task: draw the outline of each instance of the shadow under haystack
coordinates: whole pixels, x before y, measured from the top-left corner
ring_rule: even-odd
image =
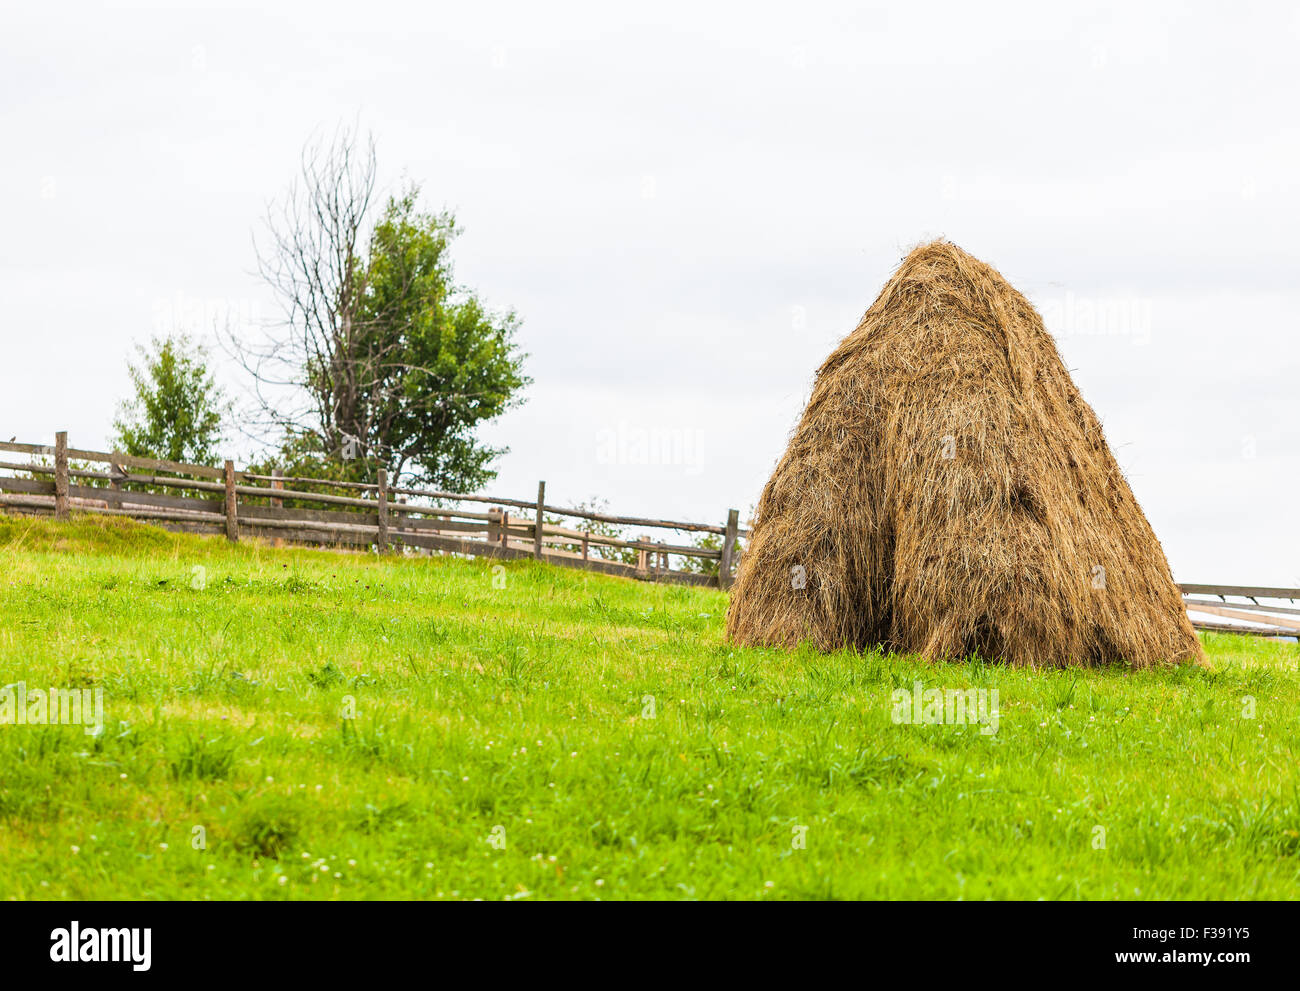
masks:
[[[1037,313],[996,271],[948,242],[937,241],[913,250],[853,331],[822,364],[805,413],[762,496],[727,614],[727,636],[733,643],[790,646],[808,640],[821,649],[882,647],[944,660],[976,656],[1024,665],[1057,666],[1121,662],[1134,667],[1198,660],[1203,656],[1162,550],[1105,441],[1100,423],[1073,383]]]

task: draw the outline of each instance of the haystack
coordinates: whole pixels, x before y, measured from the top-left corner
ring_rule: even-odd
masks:
[[[1104,439],[1100,422],[1078,392],[1037,312],[997,271],[949,243],[937,241],[912,250],[858,325],[821,366],[806,410],[761,498],[727,613],[727,636],[734,643],[789,646],[806,640],[825,650],[877,646],[943,660],[978,656],[1019,665],[1062,666],[1120,662],[1135,668],[1203,659],[1161,547]]]

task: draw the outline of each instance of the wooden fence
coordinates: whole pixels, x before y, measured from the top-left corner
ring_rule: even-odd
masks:
[[[412,548],[506,559],[530,557],[561,565],[640,579],[730,588],[738,562],[738,538],[749,536],[732,508],[724,525],[624,516],[554,506],[545,502],[545,482],[540,482],[535,501],[391,486],[383,468],[372,484],[236,471],[231,460],[219,468],[70,448],[62,431],[53,446],[0,442],[0,451],[51,459],[49,463],[0,461],[0,470],[50,478],[0,476],[0,509],[66,518],[71,510],[145,520],[171,530],[224,534],[231,542],[248,535],[289,542],[376,549],[381,553]],[[1300,608],[1260,604],[1258,599],[1299,600],[1300,588],[1184,584],[1179,586],[1189,611],[1234,620],[1237,624],[1192,618],[1197,628],[1274,636],[1300,635]],[[648,533],[631,540],[590,530],[583,522],[652,530],[715,534],[722,538],[717,549],[653,539]],[[709,572],[671,568],[671,558],[709,562]],[[598,548],[635,552],[635,564],[602,557]],[[109,466],[107,471],[71,467],[73,461]],[[573,527],[546,521],[546,515],[578,520]],[[310,503],[323,508],[284,507],[285,500]],[[458,508],[457,502],[485,506],[484,511]],[[294,485],[327,488],[336,492],[307,491]]]
[[[729,588],[734,579],[739,538],[747,535],[734,508],[722,524],[630,517],[551,505],[545,502],[545,482],[539,483],[536,499],[524,500],[392,486],[381,468],[373,484],[237,471],[229,459],[219,468],[68,447],[67,432],[59,432],[53,446],[0,441],[0,452],[29,455],[29,462],[0,460],[0,470],[33,476],[0,475],[0,507],[7,511],[67,518],[71,511],[144,520],[171,530],[224,534],[231,542],[247,535],[297,543],[378,549],[379,554],[411,548],[507,559],[534,558],[566,566],[640,579]],[[593,530],[585,522],[649,530],[712,534],[721,538],[717,549],[640,534],[634,540]],[[673,559],[702,561],[695,571],[672,567]],[[571,527],[548,521],[546,516],[577,520]],[[605,556],[618,552],[635,559],[633,564]],[[104,471],[74,466],[76,462],[108,466]],[[285,501],[312,504],[312,508],[285,507]],[[293,485],[333,490],[322,493]],[[482,509],[460,508],[466,502]]]
[[[1237,623],[1219,623],[1192,617],[1193,625],[1199,629],[1248,634],[1271,637],[1300,637],[1300,608],[1295,607],[1296,600],[1300,598],[1300,588],[1248,586],[1225,586],[1194,584],[1179,584],[1188,612],[1237,620]],[[1289,606],[1261,603],[1259,599],[1288,600]],[[1249,600],[1246,602],[1228,601],[1229,598]]]

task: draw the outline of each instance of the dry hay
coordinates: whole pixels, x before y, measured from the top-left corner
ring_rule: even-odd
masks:
[[[1100,423],[1073,383],[1037,312],[998,272],[949,243],[938,240],[912,250],[858,325],[820,367],[808,406],[760,500],[727,615],[727,639],[740,644],[792,646],[805,640],[822,649],[882,647],[944,660],[976,656],[1024,665],[1059,666],[1121,662],[1136,668],[1204,659],[1163,552],[1105,441]]]

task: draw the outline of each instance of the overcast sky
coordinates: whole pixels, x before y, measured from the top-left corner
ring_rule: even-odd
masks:
[[[490,492],[527,499],[545,477],[551,502],[605,498],[616,512],[722,521],[729,507],[752,507],[805,402],[816,366],[857,321],[910,246],[941,234],[995,266],[1038,305],[1182,581],[1300,585],[1295,505],[1300,496],[1300,120],[1296,66],[1300,16],[1292,4],[1112,4],[1062,11],[1041,3],[831,4],[384,4],[339,4],[86,8],[6,4],[0,19],[0,297],[5,300],[0,435],[41,443],[66,428],[75,447],[105,445],[133,344],[173,325],[209,335],[213,316],[251,322],[276,318],[275,303],[255,276],[251,236],[268,203],[286,187],[309,135],[354,120],[377,137],[383,187],[420,181],[428,208],[453,208],[465,231],[455,248],[456,277],[496,307],[517,309],[533,385],[525,405],[484,432],[511,449]],[[241,460],[253,449],[232,436],[231,453]]]

